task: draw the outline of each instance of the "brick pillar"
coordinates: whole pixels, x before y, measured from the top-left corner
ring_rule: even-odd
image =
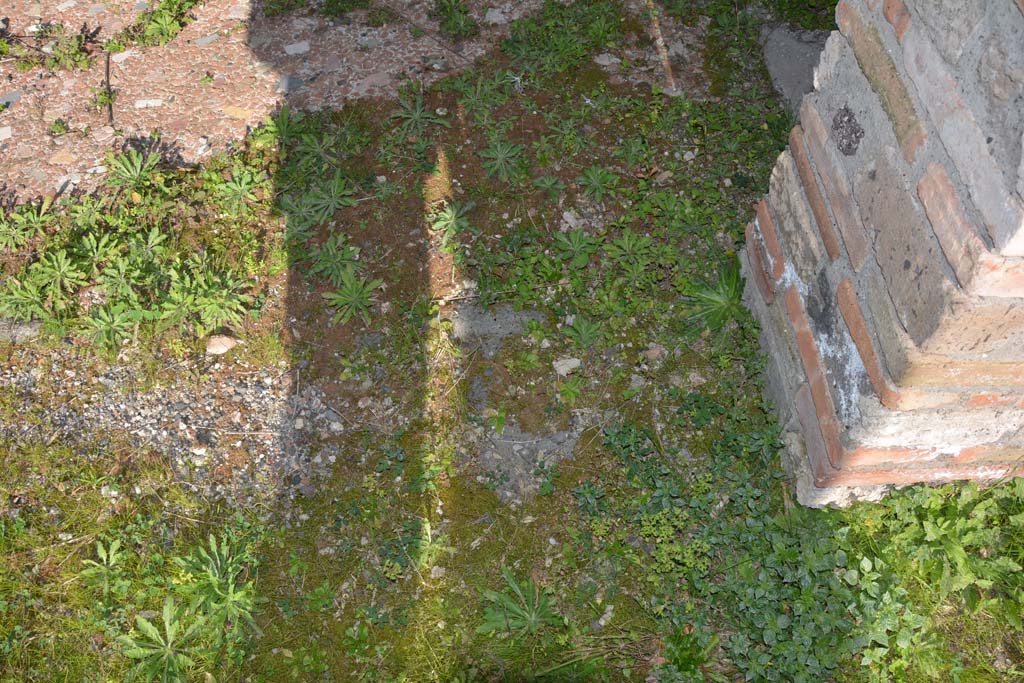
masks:
[[[762,326],[762,343],[770,359],[767,386],[786,432],[789,469],[797,481],[800,502],[818,505],[877,495],[890,485],[968,479],[991,480],[1024,474],[1024,11],[1017,0],[938,2],[930,0],[842,0],[837,7],[838,30],[830,36],[815,74],[816,90],[805,98],[787,150],[777,159],[767,196],[757,205],[741,258],[748,281],[746,300]]]

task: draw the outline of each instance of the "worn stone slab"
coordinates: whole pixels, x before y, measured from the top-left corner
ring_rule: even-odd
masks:
[[[986,0],[927,0],[927,11],[920,13],[920,20],[928,29],[928,33],[945,60],[952,64],[956,64],[962,53],[965,44],[984,18]]]
[[[773,84],[792,113],[797,114],[804,95],[812,91],[814,87],[814,69],[818,63],[821,52],[829,35],[829,31],[811,31],[795,29],[787,25],[780,25],[770,31],[764,41],[763,50],[766,65]]]
[[[912,198],[904,186],[904,180],[892,162],[882,157],[864,168],[855,181],[855,187],[864,223],[874,235],[875,256],[901,321],[915,343],[922,346],[935,331],[953,294],[951,284],[942,269],[942,256],[923,219],[914,208]]]
[[[0,318],[0,343],[16,344],[20,344],[28,342],[38,337],[40,333],[41,327],[40,323],[36,321],[24,323],[12,319]]]

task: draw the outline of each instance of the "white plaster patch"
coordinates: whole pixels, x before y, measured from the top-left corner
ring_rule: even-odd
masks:
[[[801,297],[805,299],[808,292],[806,284],[800,278],[793,267],[791,263],[787,262],[784,265],[784,270],[779,282],[779,289],[784,291],[790,286],[795,286]]]
[[[832,79],[837,64],[841,56],[843,48],[848,46],[845,38],[836,30],[830,35],[820,56],[819,61],[813,72],[813,82],[815,90],[820,90],[824,84]]]
[[[861,380],[866,376],[866,370],[861,359],[860,354],[849,335],[840,329],[839,335],[841,339],[836,343],[828,336],[815,334],[815,341],[824,359],[831,359],[836,361],[835,366],[841,369],[842,380],[837,383],[835,393],[841,403],[838,407],[840,416],[847,424],[855,421],[860,415],[859,405],[860,393],[859,388]],[[849,388],[848,393],[844,388]]]
[[[761,225],[758,218],[755,215],[754,222],[757,228],[755,232],[759,244],[761,248],[761,252],[765,257],[767,264],[767,269],[769,273],[775,272],[774,271],[775,264],[774,259],[765,244]]]

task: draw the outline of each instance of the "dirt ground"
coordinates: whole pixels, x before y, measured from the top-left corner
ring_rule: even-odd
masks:
[[[108,56],[102,42],[133,23],[146,3],[116,2],[93,4],[75,0],[36,2],[17,1],[7,12],[9,33],[29,45],[39,23],[52,22],[91,33],[92,65],[86,69],[48,71],[39,67],[21,71],[13,57],[0,60],[0,101],[8,106],[0,112],[0,184],[8,203],[30,201],[36,197],[94,189],[106,172],[107,155],[113,150],[158,144],[165,157],[191,165],[231,145],[283,104],[310,110],[335,109],[353,99],[395,95],[401,83],[412,80],[428,84],[467,66],[493,48],[508,31],[510,22],[537,10],[541,1],[493,3],[469,2],[480,29],[477,36],[457,44],[445,39],[430,12],[430,0],[378,3],[391,10],[387,23],[371,26],[367,22],[371,10],[356,10],[333,22],[313,12],[267,17],[260,0],[208,0],[191,11],[192,20],[167,45],[133,46],[109,56],[109,86],[115,98],[111,108],[95,105],[97,94],[107,87]],[[679,85],[692,95],[700,90],[699,56],[695,52],[699,29],[664,20],[658,26],[664,51],[653,44],[634,56],[633,79],[669,83],[663,66],[674,61]],[[66,124],[67,132],[55,135],[52,128],[57,120]]]

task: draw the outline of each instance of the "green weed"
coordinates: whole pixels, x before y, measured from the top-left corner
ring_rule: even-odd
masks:
[[[440,20],[440,25],[442,33],[451,40],[458,41],[472,37],[479,32],[479,27],[469,14],[469,8],[465,0],[434,0],[433,11],[433,16]]]
[[[582,175],[576,180],[583,190],[597,202],[601,202],[606,196],[613,194],[618,184],[619,180],[618,176],[601,166],[595,165],[585,170]]]
[[[489,146],[479,152],[480,157],[484,159],[483,165],[488,175],[494,177],[503,182],[512,182],[518,180],[524,174],[524,169],[522,157],[524,149],[522,145],[513,143],[500,136],[495,136],[491,138]]]
[[[562,621],[549,597],[536,583],[533,579],[528,579],[521,584],[508,567],[501,571],[507,587],[505,592],[484,591],[483,596],[488,605],[485,611],[482,624],[478,627],[477,632],[483,634],[503,634],[508,636],[527,635],[534,635],[545,627],[556,627],[561,625]]]
[[[201,0],[162,0],[151,8],[141,13],[135,23],[121,31],[110,40],[115,44],[107,46],[112,52],[114,47],[122,48],[129,44],[154,45],[164,45],[171,41],[181,30],[186,25],[192,21],[191,11],[199,4]]]
[[[324,293],[323,297],[334,311],[331,322],[344,324],[356,315],[360,316],[365,324],[369,325],[371,320],[370,313],[370,308],[375,299],[374,291],[382,287],[384,283],[382,279],[371,280],[360,277],[352,267],[341,272],[339,286],[335,291]]]
[[[187,680],[186,673],[197,663],[188,655],[203,625],[202,618],[194,618],[186,628],[184,622],[188,617],[176,607],[172,598],[167,596],[162,613],[163,632],[142,616],[136,618],[137,635],[123,635],[119,637],[124,656],[137,661],[134,671],[135,675],[150,681],[158,680],[162,683],[178,683]]]

